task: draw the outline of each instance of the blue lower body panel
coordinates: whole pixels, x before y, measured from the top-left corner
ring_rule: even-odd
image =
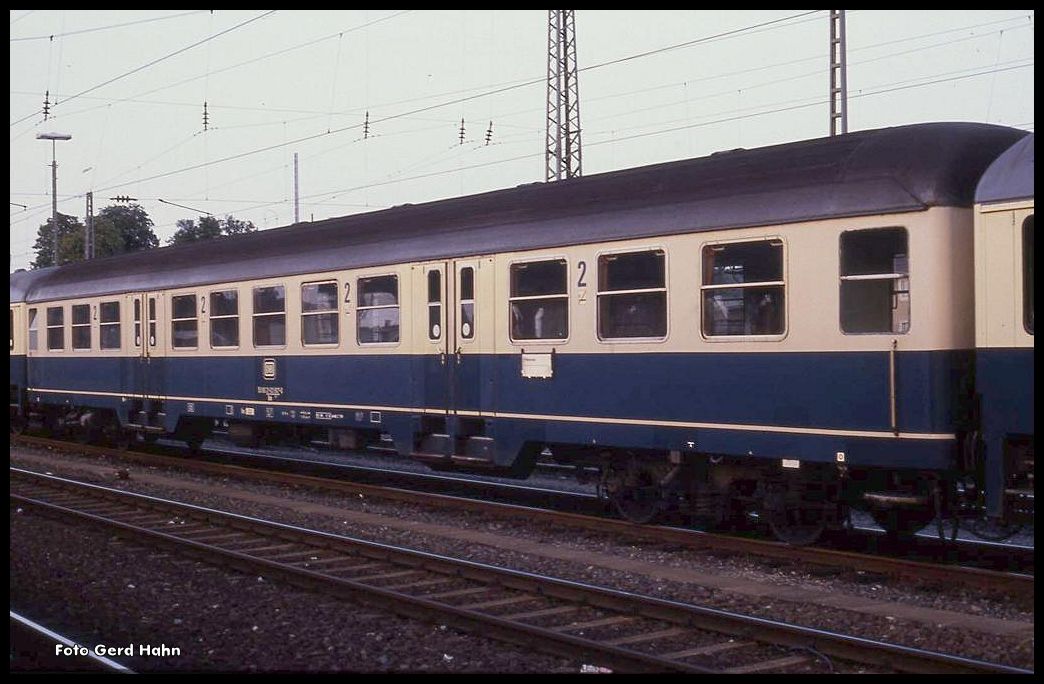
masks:
[[[988,515],[1000,517],[1002,513],[1006,481],[1005,444],[1012,438],[1033,438],[1034,434],[1034,352],[1033,348],[978,349],[976,361],[976,384],[980,399],[980,407],[983,457]]]
[[[484,434],[496,440],[496,464],[508,466],[527,442],[691,451],[748,456],[830,462],[842,451],[848,464],[942,470],[953,464],[956,432],[964,410],[961,401],[970,379],[971,351],[903,352],[897,355],[897,437],[891,430],[888,353],[554,354],[552,378],[523,378],[520,354],[451,356],[444,366],[435,355],[165,357],[146,364],[135,358],[38,358],[30,361],[30,382],[35,400],[112,408],[123,418],[133,397],[146,395],[163,399],[167,430],[173,430],[181,416],[242,419],[335,427],[374,428],[392,435],[400,449],[409,450],[423,415],[447,418],[446,430],[453,435],[459,420],[485,420]]]

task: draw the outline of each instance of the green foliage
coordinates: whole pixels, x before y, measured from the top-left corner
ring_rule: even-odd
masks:
[[[58,213],[58,244],[59,264],[69,263],[83,258],[83,241],[84,227],[77,217]],[[31,270],[55,265],[55,231],[52,219],[48,218],[45,224],[40,226],[34,248],[37,257],[30,266]],[[75,252],[75,238],[79,235],[79,258]]]
[[[117,254],[159,247],[159,241],[153,230],[153,223],[143,208],[136,204],[128,206],[113,205],[103,208],[94,218],[95,246],[95,259]],[[58,214],[58,265],[83,260],[86,228],[76,217]],[[34,249],[37,255],[30,268],[35,269],[54,265],[54,229],[49,218],[46,223],[40,227]]]
[[[169,245],[185,244],[198,241],[258,231],[252,222],[239,220],[228,214],[223,221],[211,216],[201,216],[198,221],[190,219],[183,219],[176,222],[177,230],[167,243]]]
[[[139,204],[130,205],[111,205],[101,210],[95,220],[95,226],[96,236],[101,225],[111,225],[122,241],[122,252],[130,252],[159,247],[159,240],[153,230],[154,224],[145,211]],[[96,244],[96,256],[101,256],[97,251]]]

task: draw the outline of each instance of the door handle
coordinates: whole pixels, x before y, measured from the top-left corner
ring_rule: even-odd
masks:
[[[459,366],[462,362],[462,349],[459,345],[455,350],[456,362]]]
[[[439,359],[440,365],[445,365],[446,363],[446,353],[444,352],[440,352],[439,355]]]

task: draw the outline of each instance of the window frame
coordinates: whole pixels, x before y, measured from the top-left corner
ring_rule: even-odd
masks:
[[[196,291],[188,293],[171,294],[170,299],[170,346],[172,350],[183,351],[199,350],[200,346],[200,307]],[[195,323],[195,344],[191,346],[177,344],[177,337],[175,333],[175,324],[187,322],[191,321]],[[179,318],[175,318],[175,300],[180,298],[190,298],[192,302],[193,310],[194,315],[190,318],[185,317]]]
[[[76,352],[89,352],[93,350],[93,339],[91,317],[91,304],[83,303],[70,305],[70,350]],[[82,329],[86,328],[87,334],[87,347],[76,346],[76,328]],[[75,323],[75,313],[77,309],[81,310],[86,309],[86,323]]]
[[[242,343],[241,316],[239,304],[239,297],[240,291],[238,287],[229,287],[212,290],[207,290],[206,299],[210,311],[207,313],[208,327],[208,340],[210,349],[221,350],[230,350],[239,349]],[[235,319],[235,323],[237,344],[227,346],[214,344],[214,320],[227,320],[229,319]],[[225,314],[219,315],[214,315],[214,310],[213,295],[227,292],[231,292],[235,293],[236,311],[234,315]]]
[[[300,282],[299,292],[300,298],[300,337],[302,346],[310,348],[338,348],[340,344],[340,334],[341,330],[339,305],[341,297],[341,285],[339,279],[333,278],[316,281]],[[333,342],[306,342],[305,337],[305,316],[332,315],[335,322],[336,328],[335,332],[336,338]],[[304,288],[310,286],[329,285],[334,284],[334,291],[333,308],[306,312],[304,306]]]
[[[595,282],[594,313],[594,326],[595,340],[600,344],[663,344],[669,340],[671,333],[671,308],[669,291],[670,275],[670,250],[664,245],[659,244],[640,247],[630,247],[596,252],[593,271],[587,277],[593,277]],[[638,294],[655,292],[664,291],[665,309],[665,331],[663,337],[619,337],[603,338],[600,333],[600,298],[604,295]],[[645,288],[602,292],[600,288],[601,262],[603,256],[608,256],[644,253],[645,252],[662,252],[664,261],[664,286],[660,288]]]
[[[99,351],[122,351],[122,309],[120,300],[114,300],[102,301],[97,304],[98,307]],[[116,336],[117,344],[115,347],[109,346],[105,346],[103,332],[105,328],[110,328],[114,326],[116,329]],[[104,307],[110,304],[114,304],[116,308],[116,317],[115,321],[104,321]]]
[[[875,226],[842,230],[838,237],[838,314],[837,321],[838,329],[842,335],[862,336],[869,335],[909,335],[913,327],[913,307],[911,281],[911,251],[910,232],[908,227],[904,225],[891,225],[887,226]],[[843,324],[843,301],[841,291],[844,282],[895,280],[906,278],[906,291],[893,291],[892,295],[903,294],[908,296],[909,320],[906,331],[845,331]],[[907,270],[906,274],[894,273],[870,274],[847,276],[841,274],[844,263],[843,241],[846,234],[873,231],[886,231],[889,230],[901,230],[906,238],[906,250]]]
[[[1034,312],[1034,254],[1032,246],[1027,250],[1027,236],[1031,236],[1030,242],[1033,242],[1033,234],[1035,230],[1034,213],[1030,212],[1022,220],[1020,232],[1021,261],[1022,311],[1022,321],[1023,329],[1029,336],[1034,336],[1033,316]]]
[[[477,268],[471,264],[462,264],[456,269],[457,285],[456,289],[457,297],[457,331],[459,344],[471,344],[475,342],[478,315],[477,308]],[[464,308],[466,304],[470,304],[472,309],[472,317],[469,336],[464,334],[463,326],[465,322],[464,317]],[[464,270],[471,270],[471,298],[466,300],[463,296],[464,280]]]
[[[66,339],[65,330],[65,317],[64,315],[65,305],[61,305],[54,307],[44,307],[45,314],[46,346],[46,352],[64,352]],[[62,336],[62,347],[51,347],[51,336],[50,331],[53,329],[60,329]],[[55,310],[62,312],[62,322],[57,325],[50,325],[50,311]]]
[[[287,289],[285,283],[259,284],[251,286],[251,342],[254,349],[285,349],[287,346],[287,341],[289,337],[288,322],[288,308]],[[256,326],[256,319],[261,316],[283,316],[284,326],[284,339],[282,344],[261,345],[257,343]],[[255,294],[258,289],[273,289],[275,288],[283,288],[283,306],[282,311],[257,313]]]
[[[150,349],[154,348],[158,346],[158,326],[159,320],[158,311],[159,307],[158,303],[160,294],[152,294],[150,293],[145,295],[147,313],[148,345]]]
[[[445,288],[444,265],[432,265],[427,272],[425,278],[426,320],[426,331],[428,343],[436,343],[441,341],[445,333],[443,324],[442,309],[445,297]],[[437,301],[431,301],[431,275],[438,275],[438,297]],[[436,308],[437,325],[439,329],[437,335],[433,337],[432,314],[432,308]]]
[[[508,299],[507,328],[509,343],[519,347],[536,344],[566,344],[571,340],[573,329],[571,324],[572,282],[570,267],[570,260],[565,254],[555,254],[513,260],[508,262],[508,278],[507,289]],[[528,301],[554,298],[564,298],[566,302],[566,323],[567,335],[563,338],[544,338],[514,339],[512,329],[512,323],[511,304],[515,301]],[[511,295],[512,279],[512,270],[515,266],[558,261],[565,262],[565,280],[566,290],[564,294],[546,295],[539,295],[516,297]]]
[[[789,247],[783,235],[772,235],[708,241],[701,243],[697,254],[699,290],[697,294],[699,310],[697,324],[701,340],[712,343],[757,342],[776,342],[784,340],[789,334],[790,317],[789,312],[788,275]],[[752,287],[777,287],[782,287],[783,295],[783,327],[781,332],[768,334],[708,335],[705,329],[704,294],[705,290],[718,290]],[[760,242],[779,242],[782,249],[781,262],[781,281],[762,281],[747,283],[716,285],[703,285],[706,274],[704,270],[704,251],[709,248]]]
[[[27,343],[26,352],[39,352],[39,307],[29,307],[26,309],[27,323]]]
[[[403,306],[401,280],[399,273],[392,271],[355,276],[356,285],[355,294],[356,300],[355,315],[356,345],[371,347],[396,347],[402,344],[403,334],[403,318],[401,310]],[[399,328],[398,339],[394,341],[378,342],[363,342],[360,338],[361,331],[360,320],[361,311],[394,308],[398,310],[398,322]],[[396,285],[396,304],[392,305],[362,306],[362,289],[359,281],[375,279],[382,277],[394,277]]]

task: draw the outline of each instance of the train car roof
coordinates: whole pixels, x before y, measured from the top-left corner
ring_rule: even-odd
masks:
[[[400,263],[749,226],[791,223],[818,219],[923,210],[933,206],[972,206],[976,182],[986,166],[1027,132],[988,124],[932,123],[865,131],[756,149],[731,150],[704,157],[598,174],[550,183],[534,183],[513,188],[301,224],[212,241],[144,251],[66,265],[34,283],[28,296],[33,301],[182,287]]]
[[[53,266],[46,268],[29,271],[20,269],[10,274],[10,303],[24,302],[28,292],[34,283],[46,277],[56,270]]]
[[[1026,199],[1034,197],[1034,134],[1028,134],[1009,148],[992,163],[983,175],[977,186],[975,199],[976,203],[985,203]]]

